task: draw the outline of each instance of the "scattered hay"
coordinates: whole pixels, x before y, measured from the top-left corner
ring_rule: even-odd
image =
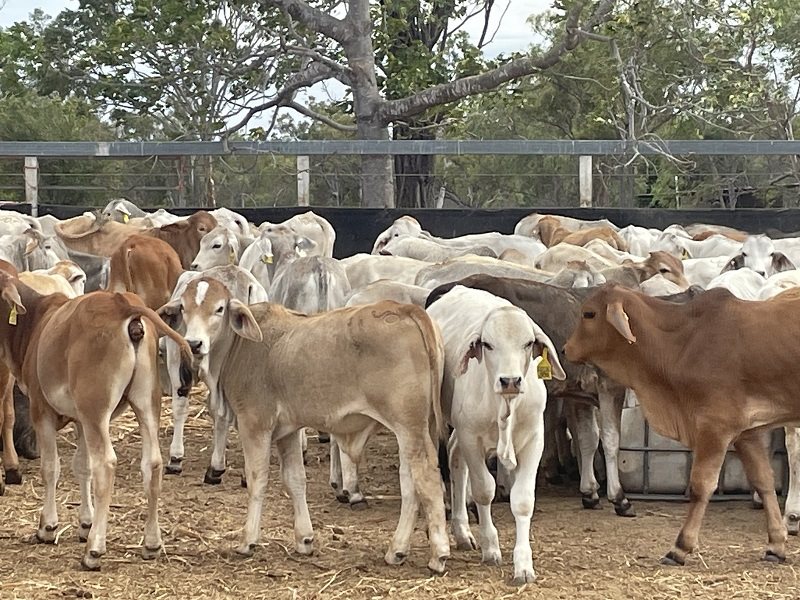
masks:
[[[231,434],[228,469],[219,487],[201,484],[209,456],[210,420],[203,404],[204,389],[194,389],[186,429],[186,455],[182,476],[164,476],[160,516],[165,552],[156,562],[144,562],[140,556],[145,509],[140,470],[140,441],[136,421],[129,411],[113,424],[118,469],[108,537],[108,550],[101,573],[82,573],[77,566],[84,547],[77,540],[78,489],[69,466],[75,441],[68,430],[59,438],[63,470],[58,492],[60,521],[57,546],[28,544],[38,521],[42,490],[37,461],[23,464],[26,480],[23,486],[9,486],[0,501],[0,567],[4,574],[0,586],[2,600],[86,598],[211,599],[222,598],[317,599],[321,600],[386,598],[488,600],[524,597],[554,599],[636,598],[658,600],[680,597],[789,599],[797,597],[798,573],[792,565],[779,566],[758,562],[764,545],[763,515],[750,509],[746,502],[710,506],[702,536],[703,550],[683,568],[665,568],[657,563],[679,529],[686,505],[666,503],[639,503],[641,517],[620,520],[607,504],[602,511],[584,511],[575,490],[540,486],[533,529],[537,582],[518,588],[509,586],[514,528],[508,505],[496,505],[494,510],[505,562],[502,567],[482,566],[479,553],[453,550],[446,575],[434,578],[426,571],[427,543],[423,529],[416,532],[407,565],[389,568],[382,560],[399,514],[396,445],[389,433],[380,433],[371,443],[361,477],[371,505],[366,511],[354,512],[336,501],[328,486],[328,446],[310,442],[308,456],[308,501],[315,528],[315,555],[308,557],[293,553],[291,505],[282,489],[275,463],[264,509],[262,543],[253,558],[242,559],[233,554],[246,513],[246,491],[241,489],[242,457],[237,435]],[[171,406],[165,398],[162,416],[162,454],[166,458],[171,432]],[[789,561],[798,559],[797,540],[789,539]]]

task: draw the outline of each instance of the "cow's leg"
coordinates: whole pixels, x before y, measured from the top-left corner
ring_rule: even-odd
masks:
[[[617,515],[627,517],[635,517],[635,512],[620,483],[618,462],[619,452],[621,418],[624,399],[624,392],[620,395],[616,395],[606,390],[600,389],[599,396],[600,434],[602,441],[606,467],[607,497],[613,504]]]
[[[342,453],[336,437],[332,435],[330,438],[330,471],[329,482],[336,495],[337,500],[342,503],[346,503],[350,500],[343,494],[343,478],[341,458]]]
[[[213,485],[217,485],[221,483],[222,477],[226,470],[226,449],[230,425],[228,421],[225,417],[218,414],[213,414],[213,434],[211,463],[206,472],[204,479],[204,483]]]
[[[58,524],[58,516],[55,497],[57,484],[60,474],[60,463],[57,448],[57,432],[56,419],[52,412],[46,409],[34,423],[39,447],[42,478],[45,490],[43,506],[36,535],[37,541],[45,543],[54,543]]]
[[[569,409],[570,419],[570,427],[577,442],[578,456],[580,468],[580,489],[584,508],[589,509],[596,508],[599,504],[599,485],[595,477],[594,460],[600,438],[598,425],[596,417],[596,409],[586,405],[574,403]]]
[[[95,503],[95,516],[88,538],[86,552],[81,562],[82,566],[88,570],[100,570],[100,558],[106,551],[106,537],[110,506],[114,483],[117,458],[112,445],[109,432],[110,415],[80,415],[84,431],[84,436],[89,456]],[[100,403],[86,403],[90,406],[98,406]]]
[[[0,393],[2,393],[2,409],[3,463],[6,484],[17,485],[22,483],[22,478],[19,469],[19,458],[14,443],[14,434],[15,416],[13,392],[15,380],[5,365],[0,365]]]
[[[800,530],[800,428],[792,427],[785,427],[785,440],[789,470],[789,487],[786,495],[785,512],[784,520],[790,535],[797,535]]]
[[[496,565],[501,565],[501,554],[499,546],[498,534],[491,517],[491,504],[495,494],[495,482],[486,466],[483,450],[462,439],[460,443],[462,454],[468,466],[471,493],[478,512],[479,528],[479,537],[478,541],[482,552],[482,560],[485,564]]]
[[[449,443],[449,461],[451,484],[451,529],[456,542],[457,549],[464,550],[477,549],[478,546],[469,526],[469,520],[467,508],[467,488],[469,473],[467,465],[461,454],[456,433],[452,432]]]
[[[521,450],[517,450],[518,466],[514,474],[514,483],[511,489],[511,509],[515,519],[516,531],[515,545],[513,553],[514,571],[513,584],[520,585],[533,582],[536,577],[533,565],[531,542],[531,523],[534,511],[535,499],[536,477],[543,450],[543,438],[540,431],[529,444]]]
[[[419,509],[419,500],[416,493],[409,463],[410,459],[400,451],[399,456],[399,471],[401,499],[400,517],[391,544],[384,558],[387,564],[395,565],[402,564],[407,557],[410,549],[410,539],[413,532]]]
[[[282,481],[293,504],[295,545],[297,552],[308,556],[313,553],[313,539],[314,535],[306,498],[306,474],[303,462],[302,447],[302,439],[303,429],[298,432],[285,437],[277,442],[278,449],[280,454]]]
[[[561,423],[560,415],[561,411],[560,405],[563,401],[559,398],[552,398],[547,402],[544,414],[544,438],[545,442],[542,463],[542,467],[545,479],[548,483],[557,484],[563,483],[563,479],[560,473],[560,463],[558,451],[558,447],[557,430]]]
[[[785,562],[785,545],[787,534],[782,518],[775,490],[773,474],[764,438],[759,432],[745,432],[735,443],[735,448],[751,484],[759,494],[762,500],[767,522],[768,540],[768,545],[763,559],[772,562]]]
[[[244,556],[251,556],[260,536],[260,524],[264,497],[268,482],[271,451],[272,430],[265,430],[257,424],[251,425],[239,419],[239,430],[245,464],[248,495],[248,506],[246,522],[243,530],[241,544],[235,551]]]
[[[146,392],[140,395],[141,403],[131,400],[131,405],[138,420],[142,442],[141,470],[143,479],[143,486],[147,502],[147,514],[145,524],[142,555],[145,560],[155,559],[160,553],[162,546],[162,541],[158,518],[158,503],[161,489],[162,477],[162,459],[158,439],[160,408],[160,394],[155,389],[148,404]]]
[[[378,422],[374,422],[355,434],[339,438],[340,455],[342,478],[342,492],[353,509],[361,509],[367,507],[367,502],[359,488],[358,477],[358,467],[366,445],[372,435],[378,426]]]
[[[694,449],[694,457],[691,470],[689,492],[690,500],[688,512],[681,530],[672,549],[661,559],[662,564],[673,565],[684,565],[686,556],[697,548],[699,537],[699,532],[707,505],[717,485],[721,468],[731,439],[722,436],[711,428],[697,432],[698,443]]]
[[[79,510],[79,520],[78,537],[81,542],[87,542],[94,518],[94,508],[92,495],[91,474],[88,452],[82,426],[76,422],[74,425],[77,436],[75,453],[73,457],[72,466],[80,488],[81,502]]]
[[[177,390],[181,387],[180,378],[180,359],[175,343],[168,339],[165,341],[166,347],[166,361],[172,393],[173,434],[170,446],[169,462],[165,469],[166,474],[180,474],[182,470],[182,461],[184,457],[184,430],[189,411],[189,398],[179,394]]]
[[[437,453],[426,426],[423,430],[403,430],[396,432],[399,447],[401,496],[401,515],[393,540],[385,559],[388,564],[398,564],[404,561],[410,548],[410,538],[413,531],[420,502],[427,520],[429,544],[432,553],[427,567],[436,573],[443,573],[445,566],[445,562],[449,555],[449,540],[447,535],[441,479],[437,464]]]

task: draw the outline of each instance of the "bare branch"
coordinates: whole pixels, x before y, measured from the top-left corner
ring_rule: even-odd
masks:
[[[347,132],[353,132],[357,131],[357,126],[353,125],[347,125],[339,123],[323,114],[317,112],[295,101],[290,101],[282,104],[284,107],[293,109],[297,112],[322,123],[337,130]]]
[[[274,6],[285,11],[292,17],[311,29],[318,32],[343,44],[353,35],[344,21],[336,18],[327,13],[312,7],[302,0],[265,0],[265,4]]]
[[[506,82],[550,68],[559,62],[564,55],[574,49],[581,41],[578,30],[591,31],[598,25],[608,19],[616,0],[601,0],[593,14],[583,25],[579,27],[580,16],[586,0],[573,4],[567,14],[564,33],[561,39],[542,55],[537,57],[532,56],[513,60],[498,67],[477,75],[460,78],[445,84],[441,84],[403,99],[383,102],[380,111],[383,121],[387,123],[399,118],[407,118],[425,111],[429,108],[454,101],[495,88]]]
[[[253,116],[265,110],[283,105],[290,100],[297,91],[305,87],[309,87],[321,81],[332,77],[336,74],[330,67],[317,63],[311,63],[306,69],[290,77],[282,89],[278,91],[272,99],[263,103],[250,107],[242,118],[234,125],[223,132],[221,136],[226,137],[244,128]]]

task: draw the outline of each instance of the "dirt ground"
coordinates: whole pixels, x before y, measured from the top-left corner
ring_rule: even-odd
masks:
[[[183,475],[164,477],[160,516],[166,552],[155,562],[144,562],[139,556],[145,508],[139,468],[140,442],[132,414],[125,414],[113,427],[119,467],[102,573],[81,572],[78,562],[83,550],[75,532],[79,495],[70,467],[73,448],[69,431],[61,437],[62,476],[58,492],[61,527],[57,546],[29,544],[38,519],[42,490],[37,461],[23,461],[24,485],[8,487],[0,502],[0,599],[77,598],[320,598],[461,598],[626,598],[656,599],[698,596],[705,598],[795,598],[799,595],[797,566],[800,562],[800,539],[789,538],[787,565],[778,566],[760,562],[766,540],[763,515],[742,502],[715,503],[708,512],[701,537],[702,551],[681,568],[664,568],[657,562],[677,534],[686,506],[680,503],[635,502],[636,519],[617,518],[609,503],[594,511],[583,510],[576,489],[539,485],[533,529],[537,582],[518,588],[509,586],[514,529],[508,504],[496,504],[493,510],[503,552],[504,567],[482,566],[479,551],[464,552],[453,549],[445,576],[433,577],[426,571],[427,547],[424,531],[417,530],[408,563],[396,568],[385,565],[382,559],[400,512],[396,449],[392,435],[381,432],[371,443],[362,472],[363,488],[370,502],[368,509],[356,512],[336,501],[328,485],[328,446],[309,439],[307,475],[309,505],[315,529],[315,555],[306,558],[292,552],[291,507],[281,487],[274,463],[263,520],[262,544],[250,560],[232,556],[246,513],[246,491],[239,486],[243,460],[237,436],[231,438],[228,470],[220,487],[201,483],[209,455],[210,425],[199,398],[194,398],[188,425]],[[166,460],[171,432],[168,402],[165,398],[161,446]]]

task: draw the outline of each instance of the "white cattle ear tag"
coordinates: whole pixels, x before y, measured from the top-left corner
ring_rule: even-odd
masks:
[[[265,264],[272,264],[273,262],[273,256],[267,255],[265,254],[261,256],[261,262]]]
[[[11,325],[17,325],[17,309],[16,305],[12,305],[9,315],[8,322]]]
[[[537,366],[537,377],[542,380],[552,380],[552,368],[550,363],[547,358],[548,352],[548,348],[544,347],[542,352],[541,359]]]

